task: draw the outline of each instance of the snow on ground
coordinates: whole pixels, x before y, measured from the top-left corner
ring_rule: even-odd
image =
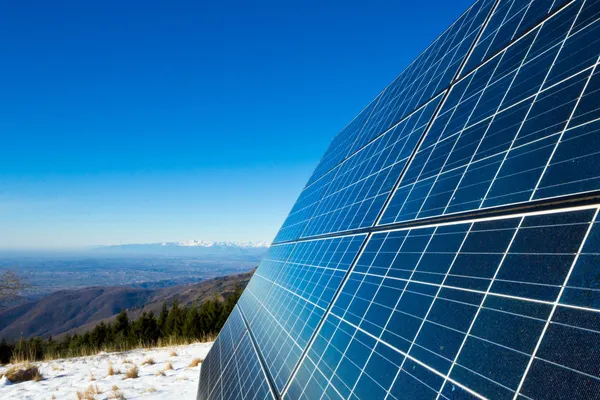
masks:
[[[27,382],[11,384],[5,377],[0,379],[0,399],[63,399],[78,400],[77,392],[84,392],[90,385],[97,386],[101,393],[93,397],[98,400],[110,399],[117,397],[113,388],[114,384],[118,387],[117,392],[123,394],[125,399],[164,399],[193,400],[196,396],[200,366],[190,367],[192,360],[196,358],[204,359],[213,343],[199,343],[191,345],[148,349],[139,349],[121,353],[101,353],[95,356],[66,359],[35,363],[40,369],[43,379],[38,382]],[[134,366],[138,366],[139,374],[138,379],[125,379],[125,372]],[[115,370],[119,370],[120,374],[107,376],[110,362]],[[155,364],[142,365],[147,358],[152,358]],[[0,367],[0,376],[11,366]],[[164,370],[168,363],[172,364],[173,370]],[[163,370],[164,376],[159,372]]]

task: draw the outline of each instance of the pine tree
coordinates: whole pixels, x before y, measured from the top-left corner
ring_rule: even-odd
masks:
[[[127,313],[123,310],[121,310],[116,319],[114,327],[114,334],[122,339],[128,338],[130,333],[130,326],[129,319]]]
[[[179,306],[179,303],[177,299],[175,299],[168,314],[167,319],[167,330],[170,336],[181,336],[182,332],[182,323],[181,310]]]
[[[160,331],[161,336],[165,337],[169,335],[170,332],[167,331],[167,324],[168,310],[166,302],[163,302],[161,311],[159,315],[157,324]]]
[[[0,364],[8,364],[13,354],[12,348],[8,344],[5,338],[0,339]]]
[[[187,309],[185,320],[182,331],[184,337],[191,339],[195,339],[200,338],[201,334],[200,319],[198,313],[198,309],[194,306],[192,306]]]

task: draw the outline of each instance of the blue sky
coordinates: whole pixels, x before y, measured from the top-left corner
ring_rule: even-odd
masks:
[[[387,1],[214,1],[23,1],[3,2],[0,6],[0,90],[0,248],[59,247],[196,239],[219,240],[272,240],[332,137],[443,30],[471,4],[471,0]]]

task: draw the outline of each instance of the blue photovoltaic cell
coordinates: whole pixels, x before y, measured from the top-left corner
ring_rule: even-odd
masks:
[[[257,269],[257,273],[271,281],[275,279],[285,264],[290,254],[294,248],[294,244],[285,244],[281,245],[272,245]],[[251,320],[254,316],[270,287],[269,281],[262,279],[251,279],[247,286],[247,290],[242,295],[238,302],[241,307],[246,311],[246,317]],[[254,293],[254,295],[249,294]]]
[[[565,0],[501,0],[492,15],[489,22],[485,28],[480,39],[477,43],[465,67],[465,72],[471,71],[476,66],[508,45],[511,41],[516,39],[523,33],[534,26],[550,13],[555,11],[565,4],[570,2]]]
[[[301,235],[323,196],[326,192],[340,167],[338,166],[307,187],[303,190],[283,224],[274,241],[279,242],[293,240],[299,238]]]
[[[447,87],[456,74],[493,4],[493,0],[479,0],[468,10],[413,62],[375,99],[346,127],[334,138],[331,144],[309,180],[308,186],[317,180],[346,157],[351,155],[374,138],[388,129],[401,119],[426,102]]]
[[[366,236],[364,235],[301,242],[297,243],[278,275],[274,277],[263,276],[259,267],[252,280],[260,283],[246,289],[243,296],[253,297],[254,302],[241,302],[242,311],[247,315],[254,315],[248,319],[250,326],[257,340],[257,345],[266,361],[268,368],[277,388],[282,390],[323,315],[349,268]],[[247,310],[247,306],[255,308]],[[261,288],[258,292],[254,288]]]
[[[600,399],[600,68],[600,0],[481,0],[476,2],[333,139],[202,365],[197,399],[486,399]]]
[[[422,54],[409,65],[382,93],[377,105],[362,130],[357,136],[352,149],[352,153],[392,126],[404,116],[445,89],[456,75],[484,22],[494,2],[489,0],[479,0],[449,28]]]
[[[598,189],[600,183],[594,170],[568,168],[570,175],[560,174],[566,170],[565,164],[580,159],[582,153],[569,151],[570,141],[577,135],[570,117],[578,114],[578,105],[598,101],[592,96],[584,97],[585,101],[580,101],[585,90],[592,90],[596,81],[591,79],[600,53],[600,35],[592,35],[600,26],[600,20],[576,31],[577,21],[594,19],[589,14],[599,11],[581,6],[584,2],[576,1],[563,8],[544,23],[455,85],[403,178],[381,220],[382,224],[451,214]],[[583,124],[589,113],[578,120]],[[594,159],[595,154],[590,154],[587,163]]]
[[[356,117],[340,132],[335,136],[309,180],[306,186],[310,185],[329,171],[338,164],[345,159],[357,136],[371,114],[382,94],[380,94]]]
[[[580,266],[582,258],[575,262],[577,253],[590,228],[596,209],[547,214],[378,233],[372,236],[325,321],[291,385],[286,398],[313,398],[314,391],[328,393],[328,398],[359,398],[363,399],[406,398],[454,398],[452,387],[488,398],[513,398],[528,369],[523,389],[527,390],[528,380],[543,379],[537,371],[546,353],[555,367],[544,365],[545,370],[555,368],[554,377],[566,378],[574,373],[578,383],[599,386],[600,370],[593,362],[597,351],[580,360],[572,354],[578,350],[577,340],[565,338],[566,330],[576,330],[578,337],[586,337],[586,347],[600,345],[600,331],[586,332],[583,325],[599,321],[597,311],[576,311],[585,314],[563,326],[554,320],[572,315],[569,308],[552,315],[555,302],[562,303],[561,290],[574,263]],[[585,247],[593,250],[600,235],[592,234]],[[536,347],[549,318],[553,319],[537,351]],[[556,349],[558,343],[561,339],[567,348]],[[548,380],[536,383],[535,387],[546,385]]]
[[[371,226],[375,223],[384,203],[422,135],[441,98],[439,96],[402,121],[389,131],[372,142],[341,164],[326,193],[317,206],[302,235],[304,237],[327,233]]]
[[[199,392],[199,397],[204,398],[208,398],[209,393],[215,391],[220,392],[221,388],[219,382],[220,377],[224,367],[231,359],[239,342],[246,332],[246,328],[239,311],[238,306],[236,306],[220,332],[210,352],[204,361],[201,370],[201,379],[205,385],[200,385]]]
[[[231,360],[223,370],[223,374],[220,379],[222,397],[212,396],[213,398],[226,399],[273,399],[269,386],[255,351],[248,333],[246,333],[241,339]]]

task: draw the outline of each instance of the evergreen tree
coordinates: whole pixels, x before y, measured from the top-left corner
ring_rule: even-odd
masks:
[[[130,326],[129,319],[127,313],[123,310],[121,310],[116,319],[113,330],[115,335],[121,338],[121,339],[125,339],[129,337],[130,331]]]
[[[11,346],[9,346],[5,338],[0,339],[0,364],[8,364],[13,354],[13,350],[12,350]]]
[[[160,331],[161,335],[165,337],[169,335],[170,332],[167,332],[167,324],[168,310],[166,302],[163,302],[161,311],[159,315],[157,324]]]
[[[181,310],[179,306],[179,303],[177,299],[175,299],[168,314],[166,322],[167,330],[169,336],[181,336],[182,332],[182,323]]]
[[[199,338],[201,335],[201,327],[199,315],[198,310],[195,306],[192,306],[187,309],[185,320],[182,331],[184,337],[190,339]]]

